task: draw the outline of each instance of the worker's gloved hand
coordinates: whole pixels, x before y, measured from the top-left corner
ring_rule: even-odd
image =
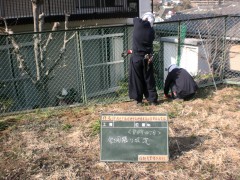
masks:
[[[126,57],[130,54],[132,54],[132,50],[128,50],[124,52],[120,55],[125,58]]]
[[[144,60],[145,58],[148,62],[148,64],[152,62],[153,58],[153,55],[151,54],[147,54],[144,56]]]

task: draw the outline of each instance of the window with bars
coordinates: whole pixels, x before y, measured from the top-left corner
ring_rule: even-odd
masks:
[[[40,6],[40,12],[45,12],[45,18],[46,22],[53,21],[58,21],[64,19],[64,12],[67,12],[71,14],[71,19],[69,20],[94,19],[121,18],[132,18],[138,16],[138,6],[139,0],[53,0],[55,1],[49,0],[44,0],[43,6]],[[13,23],[23,24],[32,23],[33,19],[32,18],[32,6],[30,0],[0,0],[0,16],[5,18]],[[0,20],[0,25],[4,25],[3,24]]]
[[[78,0],[79,7],[83,8],[96,7],[120,7],[124,6],[127,2],[127,0]]]

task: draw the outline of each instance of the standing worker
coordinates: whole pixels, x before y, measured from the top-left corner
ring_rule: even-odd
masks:
[[[153,57],[153,41],[155,37],[155,33],[153,28],[154,18],[153,14],[150,12],[144,14],[142,18],[134,18],[133,21],[134,26],[133,35],[132,55],[130,59],[129,76],[129,98],[135,100],[138,105],[142,105],[143,94],[151,105],[157,105],[157,101],[158,97],[156,89],[155,81],[153,71],[153,65],[152,61]]]
[[[165,97],[170,98],[170,97],[174,99],[181,99],[188,100],[194,96],[196,92],[198,87],[192,76],[184,69],[183,68],[179,68],[177,65],[173,64],[172,64],[167,68],[168,74],[166,78],[164,86],[164,91]],[[168,94],[169,90],[171,90],[171,95]]]

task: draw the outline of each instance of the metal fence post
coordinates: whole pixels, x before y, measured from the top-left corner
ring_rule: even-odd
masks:
[[[223,82],[223,79],[225,75],[224,72],[225,74],[224,68],[225,70],[226,58],[226,50],[227,52],[226,45],[226,38],[227,26],[226,28],[227,24],[227,18],[228,18],[230,17],[226,16],[224,18],[224,30],[223,45],[223,51],[224,49],[223,53],[222,66],[221,75],[220,79],[221,77],[221,82]]]
[[[127,47],[129,46],[129,39],[127,38],[129,38],[128,34],[129,30],[128,32],[128,26],[125,25],[124,27],[124,31],[123,46],[123,50],[125,51],[131,48]],[[126,76],[128,72],[128,63],[127,58],[128,57],[124,58],[124,75]]]
[[[181,41],[180,37],[181,31],[181,21],[179,21],[178,24],[178,44],[177,48],[178,46],[177,55],[177,64],[179,67],[180,63],[180,57],[181,53],[180,55],[181,51],[180,42]]]
[[[78,31],[77,34],[77,43],[78,53],[77,51],[78,57],[79,71],[81,72],[79,72],[81,83],[82,81],[81,85],[82,97],[83,103],[87,103],[86,90],[86,85],[85,81],[84,68],[83,53],[82,48],[83,47],[82,44],[80,35],[80,31]]]

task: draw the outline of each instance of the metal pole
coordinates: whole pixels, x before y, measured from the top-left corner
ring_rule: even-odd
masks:
[[[226,50],[227,52],[226,45],[226,38],[227,24],[226,26],[227,22],[227,17],[225,17],[224,20],[224,30],[223,45],[223,57],[221,65],[222,66],[221,69],[221,81],[223,81],[224,76],[224,72],[226,61]]]
[[[180,40],[181,32],[181,22],[179,22],[178,25],[178,44],[177,59],[177,65],[180,66],[180,60],[181,56],[180,58],[181,54],[181,47],[180,46],[181,42],[180,44],[181,38]]]
[[[77,35],[77,41],[78,47],[77,45],[78,51],[78,59],[79,67],[80,75],[81,85],[82,97],[83,103],[87,103],[86,86],[85,78],[84,67],[83,56],[83,52],[82,48],[83,48],[81,39],[80,32],[78,32]]]
[[[152,0],[151,4],[152,8],[152,13],[153,11],[153,0]]]

